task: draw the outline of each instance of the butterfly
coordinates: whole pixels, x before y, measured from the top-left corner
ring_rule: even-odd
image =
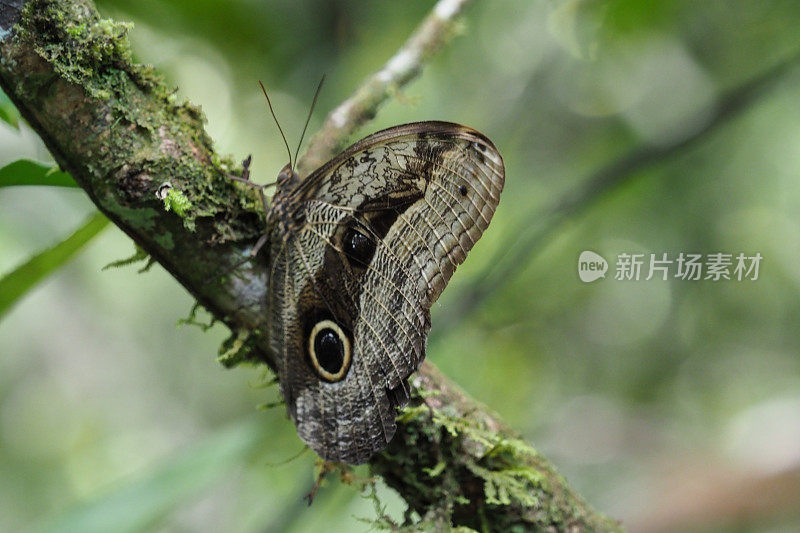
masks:
[[[289,163],[279,174],[274,195],[267,209],[268,277],[267,300],[270,348],[276,356],[279,381],[288,412],[302,440],[324,459],[359,465],[387,446],[396,431],[396,410],[410,398],[409,377],[423,361],[430,327],[430,310],[458,266],[489,225],[500,199],[505,173],[502,157],[489,139],[478,131],[452,122],[427,121],[396,126],[374,133],[350,146],[301,181]]]

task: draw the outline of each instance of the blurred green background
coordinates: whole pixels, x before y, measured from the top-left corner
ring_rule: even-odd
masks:
[[[789,1],[497,0],[472,4],[454,41],[359,134],[414,120],[440,119],[464,123],[489,135],[506,159],[506,189],[494,222],[434,308],[428,357],[471,394],[495,410],[541,450],[591,503],[635,531],[796,531],[800,526],[800,70],[790,67],[764,91],[740,104],[722,96],[799,52],[800,3]],[[227,372],[214,359],[227,330],[175,325],[188,315],[194,301],[159,265],[140,275],[136,266],[100,271],[103,266],[134,252],[130,240],[110,225],[79,256],[41,283],[0,320],[0,530],[368,531],[374,504],[333,480],[309,509],[301,499],[313,485],[313,451],[290,461],[303,447],[281,407],[258,412],[255,406],[278,399],[277,388],[262,388],[263,371],[243,367]],[[255,180],[270,182],[287,160],[257,84],[264,81],[289,138],[296,141],[316,83],[324,72],[328,78],[309,129],[312,133],[330,110],[392,55],[433,5],[433,1],[216,1],[174,2],[99,0],[102,15],[135,23],[130,38],[139,61],[154,64],[181,95],[202,106],[218,150],[241,159],[252,153]],[[95,210],[81,190],[43,187],[0,187],[0,272],[8,272],[44,248],[64,239]],[[760,253],[764,256],[758,281],[614,281],[613,258],[622,253]],[[648,162],[618,175],[618,185],[554,213],[552,207],[597,171],[640,149]],[[23,156],[48,162],[49,156],[29,127],[0,124],[0,167]],[[586,249],[598,252],[613,264],[605,280],[584,284],[577,277],[577,256]],[[493,284],[482,305],[455,320],[464,296],[479,287],[487,271]],[[387,488],[378,495],[397,519],[405,504]]]

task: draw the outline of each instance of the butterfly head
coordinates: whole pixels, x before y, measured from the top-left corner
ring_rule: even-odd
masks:
[[[267,217],[268,219],[268,225],[278,224],[284,237],[287,239],[291,232],[299,227],[301,220],[296,218],[303,212],[299,208],[298,202],[292,200],[293,193],[300,182],[301,181],[289,162],[279,173],[276,182],[276,190],[271,202]]]
[[[290,191],[299,181],[299,179],[290,162],[286,164],[277,176],[277,184],[278,190]]]
[[[277,177],[275,194],[272,202],[274,206],[283,205],[284,207],[296,204],[290,201],[293,191],[300,182],[300,179],[292,167],[291,163],[288,163],[279,173]]]

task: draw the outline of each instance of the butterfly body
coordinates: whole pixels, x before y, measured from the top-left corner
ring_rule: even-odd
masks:
[[[282,170],[268,215],[271,242],[269,273],[270,344],[279,361],[278,372],[289,415],[295,421],[300,437],[325,459],[357,464],[365,461],[388,443],[395,431],[396,407],[409,400],[408,379],[424,358],[432,303],[437,299],[455,269],[489,224],[503,187],[504,169],[500,155],[488,139],[470,128],[445,122],[423,122],[394,127],[364,138],[300,181],[289,167]]]

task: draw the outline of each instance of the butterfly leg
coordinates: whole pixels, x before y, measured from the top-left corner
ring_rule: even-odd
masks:
[[[231,273],[254,258],[269,241],[269,233],[264,233],[259,238],[246,257],[238,261],[233,265],[229,267],[221,273],[215,275],[204,281],[203,286],[207,285],[213,281]]]
[[[230,174],[226,176],[233,181],[243,183],[251,187],[259,189],[260,194],[265,213],[269,213],[269,205],[263,191],[267,188],[277,185],[277,181],[262,185],[254,183],[250,179],[250,167],[252,160],[252,155],[248,155],[242,162],[242,166],[243,168],[241,177]]]
[[[274,183],[262,185],[250,181],[250,166],[252,159],[252,155],[248,155],[241,164],[243,168],[241,177],[229,174],[226,175],[231,180],[239,182],[258,189],[261,197],[265,212],[269,210],[267,201],[263,192],[264,188],[274,185]],[[221,277],[230,273],[254,258],[269,241],[269,232],[265,231],[258,239],[253,247],[245,258],[237,262],[220,274],[216,274],[202,284],[205,285]]]
[[[250,181],[250,167],[252,160],[252,155],[249,155],[243,160],[242,165],[243,168],[241,177],[231,174],[227,174],[227,176],[230,180],[241,182],[254,187],[263,187]]]

